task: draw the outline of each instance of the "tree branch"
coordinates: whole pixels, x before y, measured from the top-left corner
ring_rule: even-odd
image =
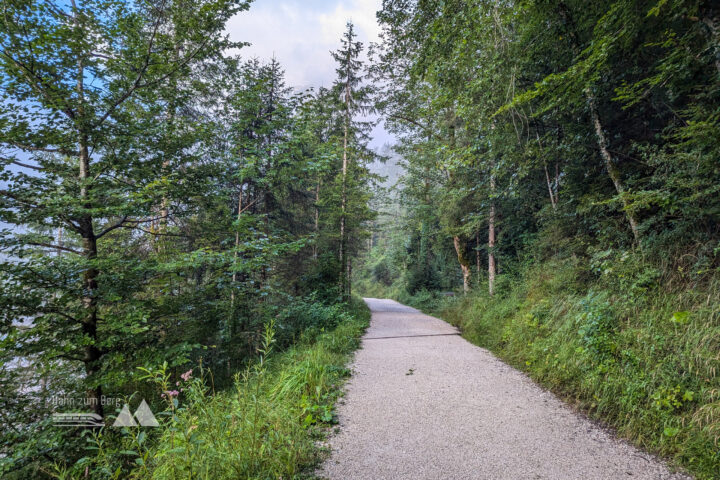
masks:
[[[76,155],[76,152],[74,152],[59,148],[58,149],[41,147],[32,146],[19,143],[18,142],[5,140],[5,142],[14,147],[18,148],[22,150],[31,151],[36,151],[48,153],[59,153],[63,155],[69,156]]]
[[[50,248],[56,250],[60,250],[72,253],[79,255],[83,255],[82,252],[66,247],[59,245],[55,245],[38,242],[27,242],[28,245],[38,246],[41,247]]]
[[[35,72],[17,59],[8,54],[6,50],[2,50],[0,54],[6,58],[16,66],[20,70],[22,74],[28,81],[33,89],[50,103],[51,106],[56,105],[59,100],[63,106],[60,110],[69,118],[74,121],[76,117],[75,113],[67,104],[65,100],[61,98],[54,99],[47,90],[49,88],[42,77],[37,76]]]
[[[95,237],[96,240],[100,238],[114,230],[122,227],[126,221],[127,221],[128,217],[126,214],[123,218],[116,223],[106,228],[98,234]]]
[[[33,203],[7,190],[0,190],[0,195],[2,195],[12,199],[19,203],[30,206],[34,208],[39,208],[42,206],[39,204]]]
[[[0,158],[0,160],[6,161],[15,165],[25,168],[27,168],[38,171],[45,171],[45,168],[28,164],[14,160],[5,158]]]
[[[390,118],[403,121],[411,124],[423,130],[427,134],[435,138],[440,138],[432,132],[429,127],[423,125],[419,122],[399,114],[390,114],[386,117]]]
[[[163,232],[155,232],[141,228],[138,226],[123,225],[122,228],[130,229],[134,230],[138,230],[151,235],[156,236],[180,237],[185,238],[191,238],[191,236],[186,234],[178,234]]]
[[[81,226],[70,219],[70,218],[63,215],[59,215],[58,217],[66,223],[77,233],[82,234],[83,230]]]
[[[134,91],[141,87],[141,82],[150,64],[154,43],[162,20],[162,15],[159,13],[157,20],[154,25],[152,33],[148,42],[148,46],[143,65],[140,69],[132,85],[118,98],[114,101],[108,109],[99,119],[94,125],[94,127],[98,127],[102,125],[117,108],[134,93]],[[165,0],[163,3],[160,12],[165,9]]]

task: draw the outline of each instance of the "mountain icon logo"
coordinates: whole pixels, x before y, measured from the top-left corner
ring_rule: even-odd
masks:
[[[131,414],[128,404],[126,403],[121,410],[112,426],[115,427],[133,427],[137,426],[150,427],[158,427],[159,424],[146,401],[143,399],[134,414]]]

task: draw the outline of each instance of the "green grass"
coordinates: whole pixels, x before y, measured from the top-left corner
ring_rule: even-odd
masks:
[[[359,339],[369,322],[369,312],[362,302],[355,300],[346,318],[331,331],[313,329],[307,332],[298,344],[286,351],[276,355],[272,353],[273,331],[269,327],[260,350],[263,355],[255,365],[236,377],[234,388],[212,395],[210,376],[196,374],[188,380],[170,378],[163,368],[147,373],[163,391],[183,388],[179,397],[169,397],[167,411],[160,417],[161,429],[128,428],[119,434],[109,430],[90,440],[98,449],[95,457],[89,457],[69,469],[58,467],[55,475],[59,478],[84,478],[85,467],[92,473],[91,478],[187,479],[272,479],[310,478],[313,469],[323,457],[322,441],[330,425],[336,423],[333,410],[344,380],[350,373],[346,366],[350,356],[359,346]]]
[[[448,321],[460,327],[465,338],[492,351],[510,364],[527,372],[537,381],[616,430],[619,435],[686,468],[700,479],[720,479],[720,290],[717,282],[673,291],[661,286],[657,276],[648,268],[617,263],[594,277],[586,266],[568,260],[564,262],[550,262],[527,271],[518,280],[505,280],[494,297],[479,293],[444,304],[431,304],[430,309]]]

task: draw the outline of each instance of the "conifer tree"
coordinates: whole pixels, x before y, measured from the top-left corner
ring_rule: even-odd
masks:
[[[353,23],[349,23],[341,41],[341,47],[331,54],[336,62],[336,78],[332,91],[335,97],[341,131],[337,133],[341,140],[341,168],[339,176],[340,198],[339,231],[339,286],[343,298],[349,298],[351,287],[350,238],[356,234],[360,225],[367,217],[366,207],[358,209],[359,205],[366,205],[367,192],[361,192],[367,181],[366,164],[372,160],[374,154],[367,148],[368,136],[372,123],[362,119],[372,112],[371,99],[372,89],[370,85],[364,84],[364,66],[360,58],[363,48],[362,43],[356,40],[357,36]]]

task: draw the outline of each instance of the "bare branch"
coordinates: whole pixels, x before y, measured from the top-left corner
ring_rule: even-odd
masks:
[[[257,203],[259,199],[255,199],[243,208],[237,213],[241,213],[240,214],[244,212],[251,207],[256,203]]]
[[[59,245],[55,245],[37,242],[29,242],[26,244],[30,245],[42,247],[69,252],[72,253],[79,255],[83,255],[82,252],[66,247]]]
[[[72,228],[76,233],[82,234],[84,230],[83,229],[80,225],[76,223],[68,217],[62,215],[57,216]]]
[[[59,315],[75,322],[79,322],[76,318],[68,314],[63,312],[58,309],[46,309],[42,311],[44,312],[42,313],[54,314]]]
[[[434,134],[429,127],[423,125],[419,122],[399,114],[388,114],[388,118],[399,120],[409,123],[423,130],[427,134],[433,137],[437,138],[437,135]]]
[[[114,224],[106,228],[94,237],[98,239],[109,233],[114,230],[122,227],[128,219],[129,218],[126,214],[123,218]]]
[[[27,168],[38,171],[43,171],[46,169],[45,168],[28,164],[14,160],[10,159],[2,158],[0,158],[0,160],[6,161],[15,165],[25,168]]]
[[[156,232],[144,229],[138,226],[123,225],[122,228],[141,231],[148,234],[155,236],[161,236],[176,237],[189,238],[192,236],[185,234],[179,234],[163,232]]]
[[[39,152],[50,153],[58,153],[63,155],[70,156],[76,155],[76,152],[58,148],[59,149],[52,148],[40,147],[27,145],[23,144],[13,141],[5,141],[6,143],[22,150]]]

